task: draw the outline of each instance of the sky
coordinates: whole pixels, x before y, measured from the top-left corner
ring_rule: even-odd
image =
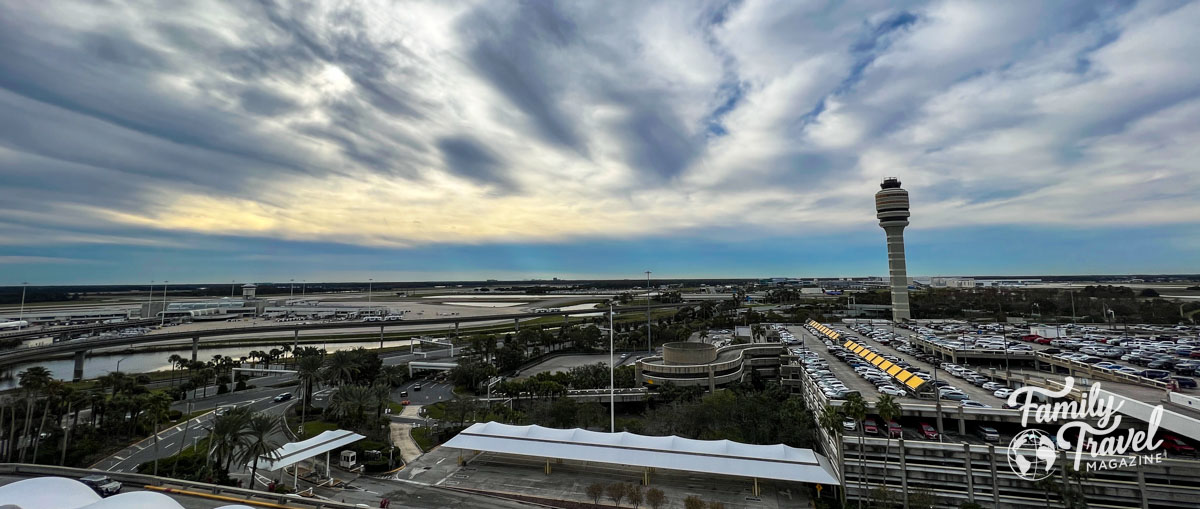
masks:
[[[576,1],[297,1],[161,2],[69,1],[0,3],[0,285],[304,280],[308,281],[566,278],[715,277],[817,277],[886,275],[886,249],[872,199],[883,177],[899,177],[912,199],[907,240],[909,275],[1196,273],[1200,248],[1200,2]]]

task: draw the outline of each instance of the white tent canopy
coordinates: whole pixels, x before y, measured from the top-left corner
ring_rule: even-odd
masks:
[[[365,436],[346,430],[333,430],[323,432],[312,438],[303,441],[288,443],[274,451],[276,459],[272,460],[262,457],[257,458],[258,469],[272,472],[304,460],[336,449],[363,439]],[[247,465],[253,467],[253,462]]]
[[[537,426],[515,426],[494,422],[474,424],[444,444],[445,447],[525,456],[615,464],[777,480],[840,485],[828,460],[810,449],[801,449],[783,445],[750,445],[727,440],[711,441],[688,439],[674,436],[658,437],[639,435],[626,432],[607,433],[576,429],[556,429]]]
[[[12,506],[22,509],[183,509],[182,505],[168,495],[149,491],[132,491],[103,498],[86,485],[77,480],[50,476],[30,478],[18,481],[0,487],[0,507]],[[244,505],[224,505],[216,509],[251,509]]]

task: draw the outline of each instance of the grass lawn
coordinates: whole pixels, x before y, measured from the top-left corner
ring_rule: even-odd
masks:
[[[445,413],[444,402],[440,402],[435,404],[423,406],[422,408],[426,413],[426,417],[437,420],[441,420],[445,418]]]
[[[411,429],[411,434],[415,442],[420,446],[423,451],[429,451],[435,444],[429,428],[423,427],[415,427]]]
[[[319,434],[325,431],[330,431],[338,429],[337,424],[325,421],[317,420],[304,422],[302,428],[304,432],[304,437],[310,438]]]
[[[393,415],[397,415],[401,414],[405,406],[397,402],[393,401],[388,401],[388,405]]]

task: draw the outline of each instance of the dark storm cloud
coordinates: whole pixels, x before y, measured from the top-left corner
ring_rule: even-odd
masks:
[[[530,118],[539,135],[548,142],[560,145],[581,154],[587,154],[586,144],[574,127],[574,121],[559,104],[564,79],[569,79],[568,70],[548,65],[555,54],[565,55],[577,41],[574,23],[551,2],[521,2],[511,11],[498,13],[491,9],[479,11],[466,16],[458,26],[474,43],[467,56],[473,67],[510,101]],[[583,48],[572,48],[579,52]]]
[[[447,163],[447,168],[457,175],[473,180],[488,182],[507,189],[514,185],[505,173],[505,166],[498,156],[476,139],[464,135],[439,139],[437,145]]]

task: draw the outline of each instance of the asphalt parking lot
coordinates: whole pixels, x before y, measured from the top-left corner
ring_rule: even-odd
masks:
[[[877,399],[879,394],[876,386],[860,376],[845,362],[830,354],[822,341],[814,336],[804,327],[796,326],[786,327],[794,336],[801,338],[805,345],[810,350],[817,353],[829,366],[828,370],[851,390],[859,391],[865,400],[870,401]]]
[[[936,379],[945,381],[967,394],[970,400],[975,401],[996,407],[1003,405],[1004,401],[994,396],[992,391],[988,391],[965,380],[957,377],[939,368],[935,370],[935,366],[929,363],[918,359],[912,355],[901,352],[889,345],[883,345],[844,326],[840,326],[834,329],[844,335],[848,335],[856,342],[869,345],[879,352],[885,355],[893,355],[932,374],[936,374]],[[976,369],[980,375],[988,376],[989,370],[984,368],[973,367],[963,364],[959,364],[970,369]],[[912,332],[901,329],[897,329],[897,334],[905,337]],[[943,401],[943,406],[958,406],[958,402],[950,401]]]

